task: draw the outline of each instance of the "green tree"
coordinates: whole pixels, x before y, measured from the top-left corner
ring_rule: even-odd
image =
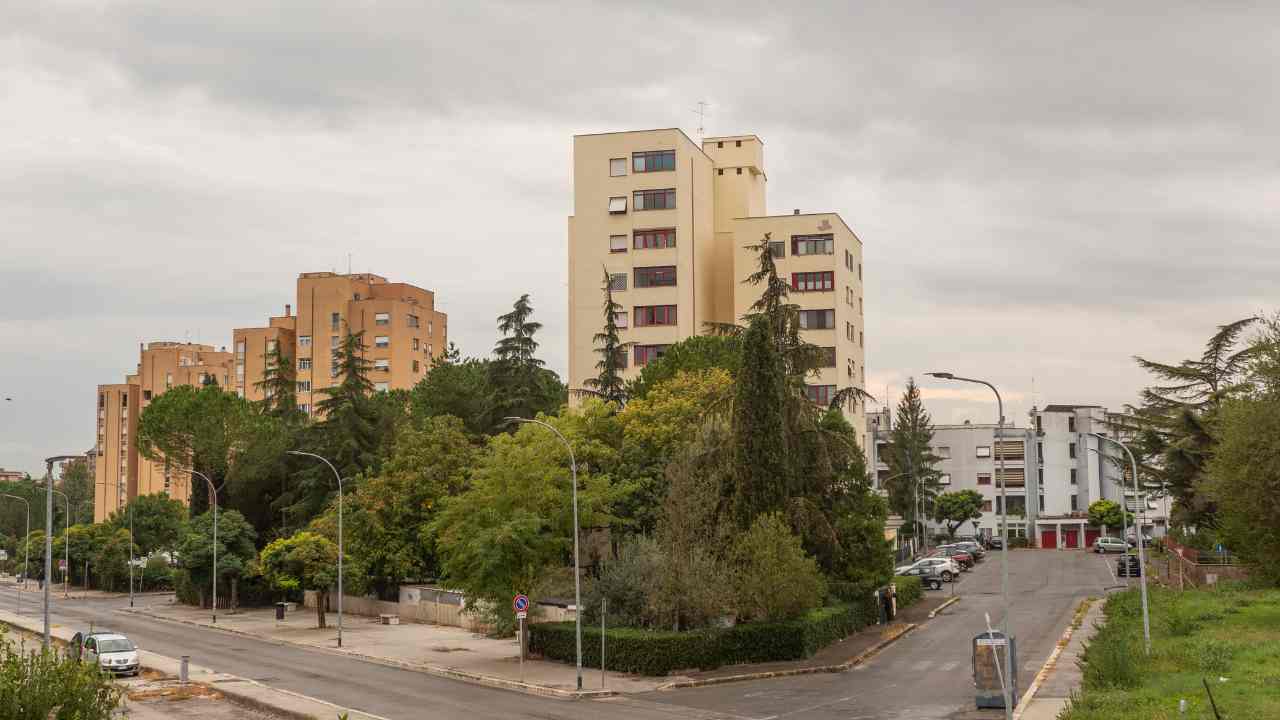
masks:
[[[354,476],[374,464],[380,440],[378,415],[372,397],[374,385],[368,377],[373,364],[364,357],[363,331],[356,333],[348,331],[338,349],[336,364],[340,383],[320,391],[326,397],[315,405],[323,419],[315,428],[321,437],[327,457],[344,476]]]
[[[941,474],[936,465],[941,459],[933,452],[932,443],[934,432],[930,415],[924,408],[919,388],[910,377],[896,409],[887,449],[884,456],[893,479],[886,483],[891,511],[907,520],[916,528],[920,522],[916,506],[917,489],[922,502],[937,495]]]
[[[1272,585],[1280,584],[1280,496],[1280,395],[1268,393],[1259,397],[1229,400],[1223,407],[1220,419],[1221,441],[1208,467],[1208,478],[1201,489],[1218,507],[1219,532],[1230,548],[1249,564],[1254,576]]]
[[[888,515],[887,501],[868,485],[864,475],[855,479],[851,479],[845,492],[839,495],[833,504],[834,529],[839,544],[829,572],[830,577],[843,583],[850,589],[844,599],[865,598],[876,589],[886,585],[891,581],[894,556],[890,542],[885,539],[884,530]]]
[[[219,511],[217,519],[217,563],[219,598],[226,598],[228,608],[235,609],[238,605],[238,580],[249,572],[251,563],[256,556],[256,534],[253,528],[237,510]],[[187,531],[179,546],[181,566],[197,589],[202,608],[212,603],[211,588],[213,577],[213,516],[211,512],[190,518]]]
[[[134,546],[131,553],[129,533],[127,529],[120,529],[104,524],[94,539],[95,549],[90,562],[92,574],[97,578],[99,587],[108,591],[115,591],[119,582],[127,583],[129,576],[129,559],[138,555],[138,548]]]
[[[1106,528],[1113,528],[1118,531],[1122,528],[1132,519],[1132,515],[1124,511],[1120,505],[1114,501],[1101,499],[1090,504],[1088,508],[1089,524],[1103,528],[1103,534],[1106,535]]]
[[[490,404],[490,431],[499,430],[505,423],[504,418],[510,416],[530,418],[539,413],[555,413],[566,400],[567,391],[556,375],[543,367],[544,362],[535,355],[539,343],[533,338],[542,325],[532,320],[534,310],[528,294],[524,294],[514,303],[512,311],[498,317],[497,326],[502,335],[494,349],[495,360],[489,364]]]
[[[690,337],[672,344],[662,356],[645,364],[637,377],[628,382],[627,394],[630,399],[644,398],[651,389],[683,372],[693,372],[712,369],[723,369],[736,378],[741,362],[741,338],[737,335],[702,335]]]
[[[70,526],[54,540],[53,555],[57,557],[66,557],[69,553],[71,583],[79,582],[82,586],[88,587],[87,567],[97,550],[100,530],[108,528],[104,525],[79,524]],[[69,541],[70,547],[66,547]]]
[[[599,374],[594,378],[589,378],[584,381],[584,386],[606,401],[615,403],[619,407],[625,404],[627,398],[625,385],[622,376],[622,371],[626,366],[626,354],[630,343],[625,343],[620,339],[617,319],[619,314],[625,315],[625,309],[614,300],[610,277],[607,269],[603,269],[603,278],[602,291],[604,295],[603,311],[604,319],[602,330],[594,336],[593,341],[599,347],[594,351],[601,357],[596,366]]]
[[[326,610],[330,589],[337,580],[338,547],[322,535],[308,531],[302,531],[289,538],[277,539],[266,546],[260,554],[259,565],[263,576],[272,587],[285,594],[311,590],[316,592],[317,628],[326,628]]]
[[[490,361],[467,357],[464,361],[457,359],[435,364],[411,391],[411,416],[415,424],[421,425],[431,418],[443,416],[451,416],[461,419],[467,432],[473,436],[480,436],[490,431],[491,425],[489,370]]]
[[[92,504],[94,499],[93,478],[88,466],[87,460],[81,458],[71,461],[65,465],[57,486],[68,498],[72,517],[70,522],[74,524],[85,519],[92,520]]]
[[[822,604],[826,594],[826,583],[814,559],[805,553],[799,538],[794,535],[780,514],[766,513],[758,516],[747,531],[738,539],[734,551],[734,586],[741,617],[764,621],[780,621],[790,619]]]
[[[786,485],[790,474],[787,463],[785,406],[784,397],[786,382],[782,364],[771,336],[771,327],[765,318],[759,317],[753,319],[743,339],[742,364],[736,388],[733,415],[734,435],[735,517],[740,528],[748,529],[758,514],[782,510],[786,497]]]
[[[115,717],[123,699],[123,690],[95,663],[83,663],[68,651],[56,648],[45,650],[29,649],[10,640],[8,628],[0,626],[0,718],[7,720],[45,719],[108,720]]]
[[[981,520],[984,498],[981,493],[971,489],[966,489],[958,491],[942,493],[936,497],[932,506],[932,517],[935,521],[944,523],[949,538],[954,539],[956,531],[962,524],[971,520]]]
[[[129,530],[132,512],[133,539],[141,554],[146,557],[155,552],[174,552],[186,531],[187,508],[179,501],[162,492],[148,495],[140,495],[124,507],[112,513],[106,522],[116,529]]]
[[[298,420],[296,369],[292,356],[285,354],[282,343],[276,342],[275,347],[263,354],[264,368],[262,379],[254,384],[255,388],[262,392],[263,398],[258,404],[260,410],[266,414],[285,419]]]

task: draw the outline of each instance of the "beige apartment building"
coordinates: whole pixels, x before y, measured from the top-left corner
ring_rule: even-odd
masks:
[[[755,135],[710,137],[697,144],[677,128],[574,136],[573,170],[574,214],[568,219],[569,265],[569,386],[577,389],[597,373],[594,337],[601,327],[604,273],[624,311],[616,318],[624,341],[631,343],[625,377],[634,377],[645,363],[661,355],[674,342],[706,331],[707,322],[739,323],[761,290],[741,282],[757,268],[756,258],[745,247],[769,237],[779,273],[791,283],[791,300],[801,308],[804,339],[828,350],[827,361],[807,382],[810,398],[824,405],[839,388],[865,386],[862,262],[862,242],[837,213],[768,215],[762,141]],[[865,446],[863,408],[845,410]]]
[[[237,328],[233,330],[234,380],[232,387],[237,394],[251,401],[261,401],[267,398],[261,385],[271,358],[278,349],[284,357],[295,363],[298,356],[296,345],[296,316],[292,316],[292,306],[286,303],[284,316],[269,317],[267,326],[254,328]]]

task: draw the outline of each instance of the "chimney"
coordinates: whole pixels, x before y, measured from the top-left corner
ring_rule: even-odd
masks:
[[[793,214],[796,215],[800,215],[800,209],[797,208],[793,210]]]
[[[285,307],[285,317],[291,317],[291,304],[286,304]]]

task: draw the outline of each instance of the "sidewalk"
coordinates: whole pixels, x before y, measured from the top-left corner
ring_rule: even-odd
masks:
[[[1078,661],[1083,653],[1085,644],[1091,639],[1104,619],[1103,610],[1105,599],[1093,600],[1078,629],[1070,630],[1070,638],[1064,645],[1060,645],[1060,652],[1049,660],[1033,682],[1039,684],[1030,688],[1020,703],[1014,715],[1014,720],[1054,720],[1067,705],[1071,692],[1079,687],[1082,681],[1082,673]]]

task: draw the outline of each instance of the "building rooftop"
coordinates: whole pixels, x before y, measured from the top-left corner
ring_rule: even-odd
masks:
[[[1072,405],[1066,404],[1051,404],[1043,408],[1040,412],[1073,412],[1078,409],[1100,408],[1103,406],[1090,404],[1076,404]]]

